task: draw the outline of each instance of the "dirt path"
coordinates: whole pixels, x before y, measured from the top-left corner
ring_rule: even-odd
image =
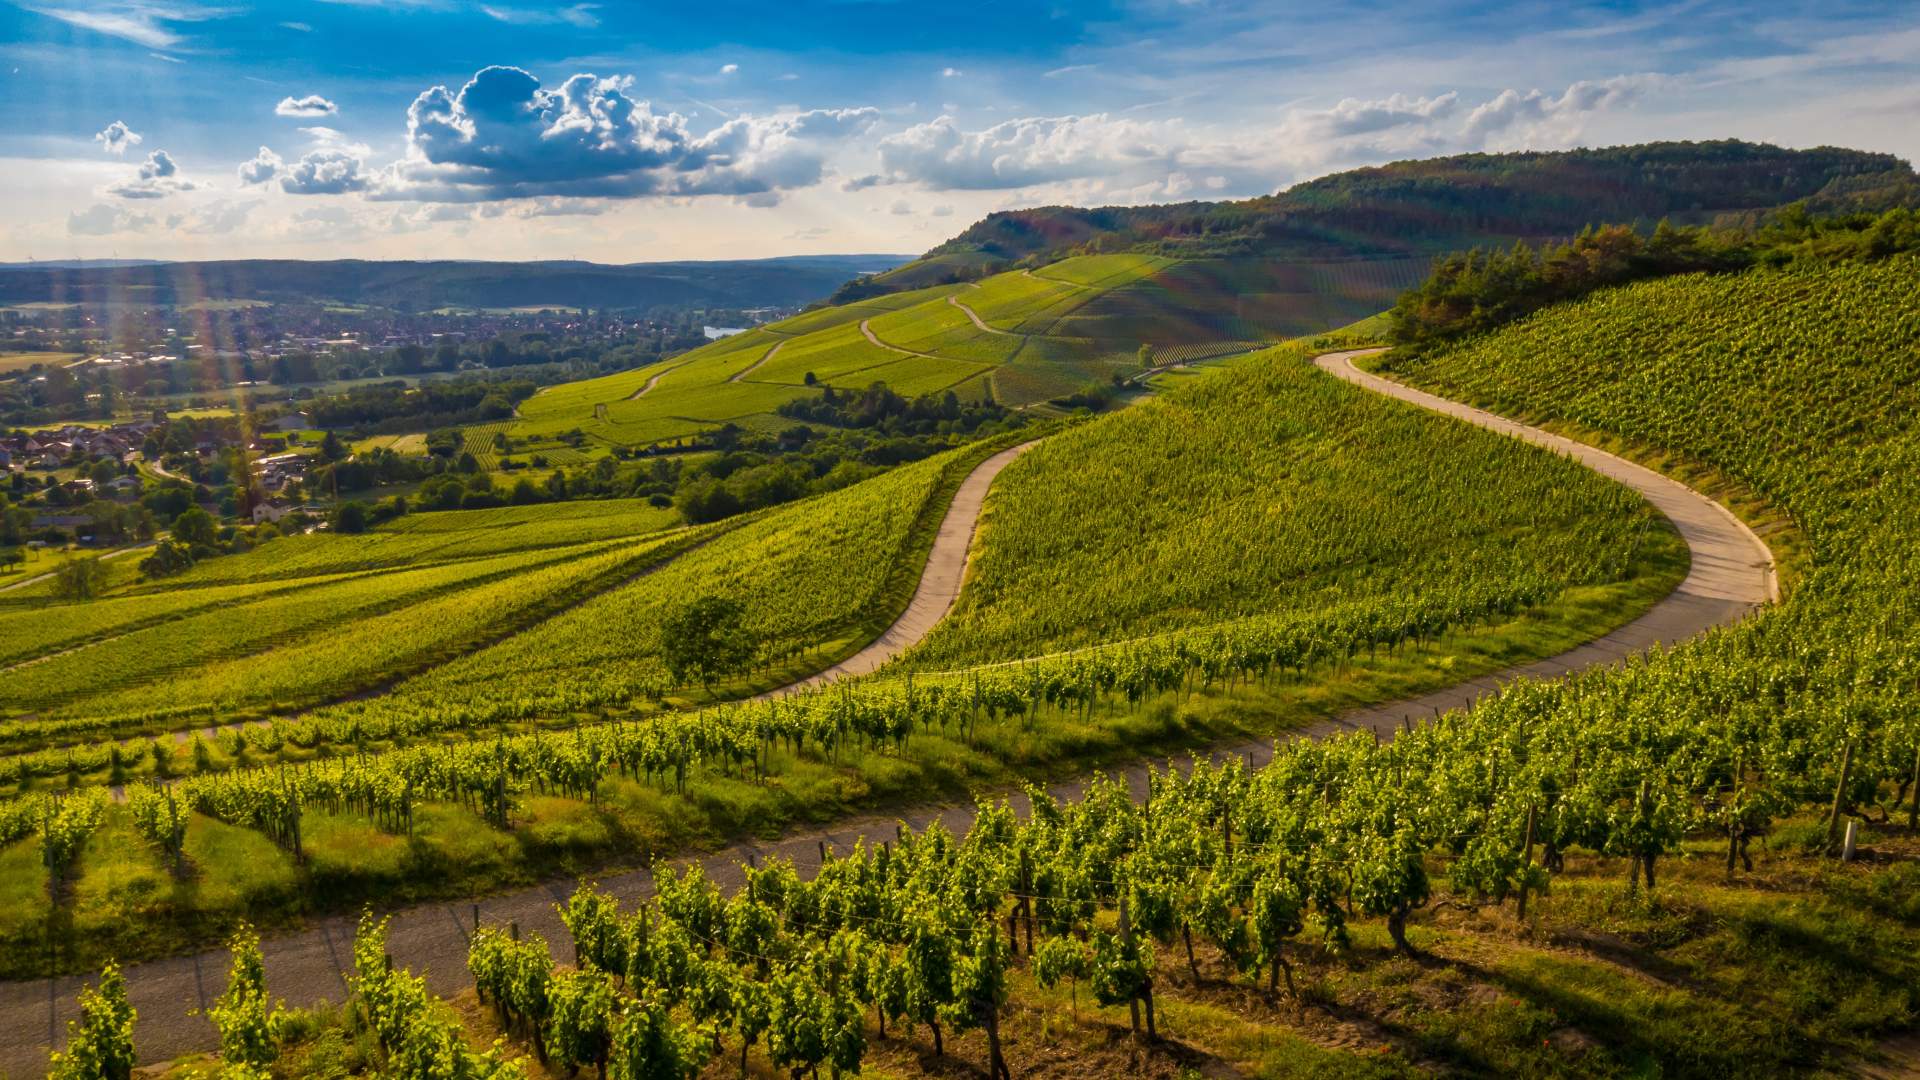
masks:
[[[947,302],[962,311],[978,329],[984,332],[1008,336],[1025,337],[1018,334],[989,325],[980,317],[974,309],[958,300],[957,296],[948,295]]]
[[[859,329],[868,341],[877,347],[904,355],[937,360],[947,361],[951,358],[937,356],[933,354],[909,350],[886,342],[878,338],[871,329],[869,319],[863,319],[859,324]]]
[[[773,359],[786,342],[785,339],[774,343],[764,355],[753,364],[732,376],[727,380],[732,383],[738,383],[742,381],[750,374]],[[642,393],[651,388],[651,382],[647,388],[643,388]]]
[[[1003,450],[977,465],[962,482],[943,518],[915,592],[906,610],[883,634],[853,656],[821,672],[777,690],[759,695],[756,699],[776,697],[855,676],[869,674],[920,641],[946,616],[960,595],[984,501],[993,482],[1003,469],[1038,444],[1038,439]]]
[[[1692,553],[1692,569],[1682,585],[1637,620],[1565,654],[1502,671],[1422,696],[1329,717],[1295,733],[1298,738],[1366,728],[1390,735],[1407,718],[1465,706],[1517,676],[1550,677],[1596,665],[1612,664],[1657,642],[1675,642],[1738,619],[1776,596],[1771,555],[1763,543],[1718,504],[1674,481],[1603,452],[1363,373],[1351,365],[1364,351],[1322,357],[1321,368],[1356,385],[1564,452],[1638,490],[1675,522]],[[436,994],[453,994],[469,985],[464,953],[475,914],[489,923],[517,922],[523,933],[540,933],[564,959],[566,934],[553,907],[571,892],[572,881],[554,882],[480,900],[420,904],[394,912],[388,941],[396,963],[424,973]],[[216,1035],[205,1017],[188,1014],[209,1004],[223,990],[228,956],[218,950],[130,966],[126,971],[130,999],[140,1013],[136,1038],[141,1062],[153,1062],[214,1045]],[[892,838],[899,823],[919,830],[937,821],[959,832],[973,819],[971,802],[921,805],[860,816],[824,829],[807,827],[776,841],[747,841],[696,858],[724,888],[739,884],[739,865],[750,856],[790,858],[804,874],[818,868],[821,852]],[[270,993],[298,1006],[343,1000],[355,919],[341,916],[313,921],[303,930],[272,937],[263,943]],[[0,1076],[38,1076],[45,1068],[47,1050],[76,1013],[74,999],[85,978],[69,977],[0,984]],[[651,874],[631,871],[600,876],[602,886],[628,903],[651,892]],[[1273,742],[1262,738],[1197,751],[1210,758],[1243,757],[1256,767],[1272,758]],[[1144,793],[1149,762],[1114,770],[1137,794]],[[1077,796],[1083,779],[1050,786],[1057,798]],[[1014,795],[1009,800],[1024,813],[1025,799]],[[1193,756],[1182,755],[1173,764],[1189,764]]]
[[[666,375],[677,369],[680,365],[676,364],[662,369],[651,376],[642,386],[625,400],[636,400],[651,392]],[[605,405],[596,405],[596,419],[606,419],[603,412]]]
[[[156,541],[142,541],[144,542],[110,550],[98,556],[101,561],[113,560],[152,547]],[[0,592],[16,590],[54,577],[58,570],[44,572],[31,577],[0,586]]]
[[[1693,565],[1671,600],[1677,597],[1751,604],[1779,600],[1777,574],[1771,551],[1748,527],[1723,506],[1679,482],[1605,451],[1359,370],[1354,359],[1380,351],[1375,349],[1326,354],[1315,361],[1321,369],[1352,384],[1569,456],[1596,472],[1632,487],[1672,521],[1690,547]]]

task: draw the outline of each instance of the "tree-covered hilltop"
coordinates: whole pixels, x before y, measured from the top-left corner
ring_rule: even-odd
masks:
[[[1421,257],[1484,243],[1569,238],[1591,222],[1702,223],[1724,216],[1743,217],[1804,199],[1818,213],[1878,210],[1920,202],[1920,180],[1907,162],[1891,155],[1829,147],[1795,150],[1734,140],[1701,142],[1668,142],[1560,152],[1475,153],[1356,169],[1298,184],[1274,195],[1239,201],[1091,208],[1053,206],[994,213],[928,253],[919,262],[849,285],[853,291],[913,287],[947,279],[964,280],[1024,259],[1041,264],[1075,253],[1134,251],[1189,258],[1257,257],[1306,261]]]
[[[1725,273],[1762,265],[1778,267],[1800,262],[1823,263],[1881,259],[1920,249],[1920,215],[1908,208],[1823,218],[1813,216],[1802,202],[1768,215],[1758,227],[1676,226],[1664,219],[1647,234],[1622,223],[1584,230],[1570,242],[1530,245],[1521,240],[1508,250],[1467,250],[1437,258],[1430,276],[1419,286],[1404,292],[1389,315],[1389,339],[1398,346],[1422,346],[1482,331],[1606,286],[1690,272]]]

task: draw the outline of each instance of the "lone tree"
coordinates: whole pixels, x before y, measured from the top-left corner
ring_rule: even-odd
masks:
[[[97,557],[86,557],[73,560],[61,566],[56,572],[53,584],[53,592],[58,598],[79,601],[92,600],[105,586],[106,569]]]
[[[682,684],[697,680],[709,692],[717,681],[729,675],[745,671],[754,653],[754,644],[744,624],[744,611],[738,603],[721,597],[708,596],[694,601],[668,618],[662,626],[662,657],[675,681]]]
[[[217,539],[217,526],[211,514],[195,505],[184,511],[174,520],[171,531],[174,540],[190,547],[212,547]]]
[[[335,533],[354,534],[364,533],[368,526],[368,507],[364,503],[356,501],[347,501],[338,505],[332,516],[332,525]]]

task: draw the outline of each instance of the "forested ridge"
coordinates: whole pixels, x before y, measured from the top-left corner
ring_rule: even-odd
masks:
[[[1425,255],[1496,240],[1565,238],[1600,222],[1652,224],[1664,216],[1695,222],[1809,200],[1818,213],[1885,209],[1920,199],[1920,184],[1909,164],[1891,155],[1832,148],[1794,150],[1734,140],[1669,142],[1556,152],[1477,153],[1359,168],[1295,185],[1276,194],[1243,201],[1098,208],[1050,207],[995,213],[928,253],[929,257],[976,253],[1007,262],[1035,256],[1047,262],[1072,252],[1137,250],[1184,257],[1256,256],[1299,259]]]

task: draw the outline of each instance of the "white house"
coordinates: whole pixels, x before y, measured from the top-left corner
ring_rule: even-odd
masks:
[[[254,524],[258,524],[264,521],[277,523],[296,509],[293,505],[276,501],[269,501],[256,504],[253,509],[251,517]]]

